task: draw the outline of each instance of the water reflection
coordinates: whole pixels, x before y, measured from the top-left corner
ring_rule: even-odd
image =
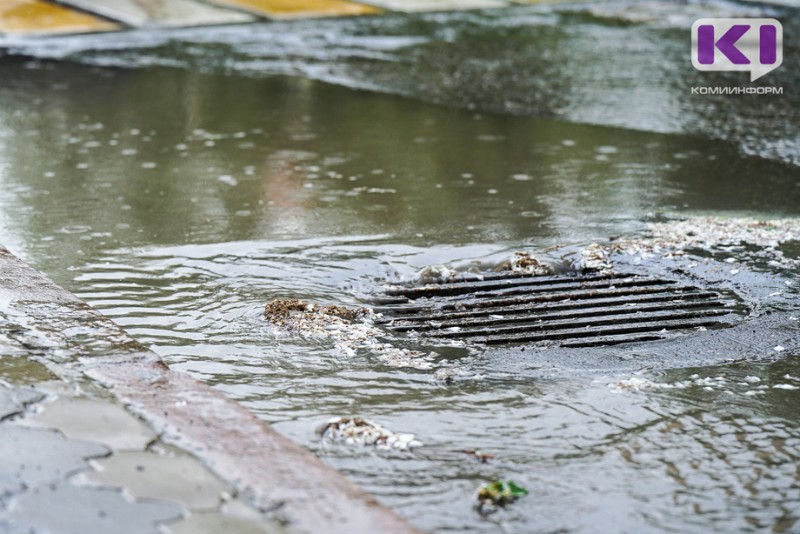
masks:
[[[731,141],[744,152],[798,164],[798,100],[789,88],[798,85],[798,44],[787,38],[783,66],[758,83],[786,88],[783,96],[745,95],[695,95],[691,87],[719,86],[736,87],[745,84],[742,73],[700,73],[691,68],[687,45],[692,22],[703,17],[772,17],[780,19],[788,35],[798,30],[798,10],[767,3],[739,2],[727,0],[682,2],[618,0],[588,2],[541,2],[497,10],[408,15],[395,14],[347,19],[280,22],[257,25],[160,31],[141,31],[60,39],[56,47],[50,40],[0,39],[0,45],[35,57],[77,60],[93,64],[131,68],[169,66],[222,74],[236,73],[252,77],[301,73],[308,77],[351,87],[365,88],[476,111],[556,118],[572,122],[619,126],[644,131],[684,134]]]
[[[173,70],[122,71],[6,60],[2,66],[8,84],[0,90],[0,122],[3,126],[4,211],[27,246],[56,252],[53,267],[78,264],[96,248],[152,243],[198,242],[379,232],[425,242],[525,241],[543,246],[554,242],[591,240],[637,228],[643,218],[657,211],[690,208],[797,213],[800,197],[797,170],[778,163],[738,156],[735,148],[723,143],[594,127],[567,126],[553,121],[486,115],[419,104],[392,97],[367,94],[291,78],[237,79]]]

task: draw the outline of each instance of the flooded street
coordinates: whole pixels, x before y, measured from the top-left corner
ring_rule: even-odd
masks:
[[[289,437],[311,449],[424,532],[752,532],[800,532],[800,353],[763,354],[762,359],[696,368],[558,373],[505,368],[490,350],[438,347],[432,370],[393,366],[369,351],[343,352],[327,341],[277,332],[263,318],[264,305],[275,298],[299,298],[322,304],[356,305],[383,280],[402,281],[429,265],[494,265],[521,249],[541,254],[554,245],[580,245],[644,233],[647,223],[678,215],[800,217],[800,164],[797,41],[787,42],[786,63],[764,82],[786,87],[784,96],[690,96],[691,85],[745,82],[733,76],[694,72],[685,60],[689,26],[696,17],[780,13],[787,35],[800,27],[798,12],[741,3],[690,4],[670,11],[667,3],[652,2],[638,12],[622,1],[587,8],[526,6],[490,12],[315,21],[36,40],[14,45],[0,61],[0,242],[152,347],[171,367],[189,372],[244,404]],[[396,431],[412,433],[424,444],[415,450],[389,452],[322,442],[314,429],[332,416],[364,416]],[[513,480],[531,492],[512,506],[484,518],[473,510],[475,489],[492,479]],[[798,269],[757,266],[784,282],[788,295],[798,295]],[[612,75],[611,57],[630,57],[627,48],[654,53]],[[463,453],[471,448],[495,455],[487,464]],[[798,259],[800,235],[783,252]],[[442,369],[458,371],[446,382],[435,375]],[[796,322],[787,346],[798,346]]]

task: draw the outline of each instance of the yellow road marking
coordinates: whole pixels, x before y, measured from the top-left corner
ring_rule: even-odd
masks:
[[[345,0],[213,0],[216,4],[245,9],[257,14],[280,18],[287,17],[334,16],[345,16],[371,14],[380,12],[380,9],[370,6],[359,4]]]
[[[79,33],[117,30],[120,26],[113,23],[88,14],[39,0],[1,0],[0,5],[0,33]]]

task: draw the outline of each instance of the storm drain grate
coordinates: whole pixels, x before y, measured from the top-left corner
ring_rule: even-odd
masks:
[[[379,323],[396,332],[414,332],[435,338],[456,339],[480,344],[535,343],[555,343],[567,347],[585,347],[662,339],[671,332],[725,326],[739,320],[744,310],[735,295],[717,290],[704,289],[677,279],[665,279],[636,274],[601,274],[581,276],[534,276],[516,273],[492,273],[475,280],[465,280],[419,286],[392,286],[373,302],[375,311],[383,314]]]

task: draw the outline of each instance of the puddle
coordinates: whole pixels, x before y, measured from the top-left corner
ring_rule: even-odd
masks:
[[[28,358],[23,356],[0,356],[0,380],[13,385],[30,385],[55,379],[57,377],[43,365]]]
[[[278,74],[297,74],[339,85],[396,94],[473,111],[556,118],[572,122],[729,140],[743,152],[799,164],[797,132],[799,118],[796,97],[788,88],[798,86],[797,43],[786,39],[784,66],[770,75],[768,84],[786,89],[782,96],[691,95],[692,87],[746,86],[744,78],[736,73],[699,73],[690,67],[685,44],[693,21],[704,17],[777,17],[789,36],[798,26],[797,11],[778,5],[721,1],[682,2],[610,0],[588,3],[552,2],[498,9],[442,13],[397,14],[329,20],[278,22],[243,26],[136,32],[72,37],[55,46],[49,41],[6,38],[0,44],[26,55],[42,58],[66,58],[92,64],[132,68],[162,66],[185,68],[203,72],[232,73],[261,78]],[[429,2],[382,0],[372,4],[424,8]],[[483,132],[485,141],[511,138],[494,132]],[[493,0],[470,0],[476,5],[491,6]]]
[[[495,532],[500,524],[525,531],[738,531],[757,528],[791,531],[800,522],[796,470],[800,422],[796,409],[798,391],[779,387],[800,374],[800,355],[772,348],[794,346],[779,339],[769,346],[763,362],[740,363],[736,373],[760,378],[765,394],[745,395],[751,385],[718,389],[714,384],[616,393],[607,384],[631,379],[631,351],[619,350],[627,371],[547,376],[531,358],[505,360],[461,347],[426,347],[451,378],[444,381],[434,368],[393,367],[367,346],[339,351],[328,340],[276,335],[263,318],[265,304],[276,299],[303,299],[319,305],[358,306],[357,296],[383,280],[411,279],[429,265],[468,270],[496,265],[521,250],[544,255],[553,245],[583,245],[647,233],[668,214],[797,219],[800,200],[795,97],[787,93],[778,115],[767,101],[742,100],[737,112],[716,113],[727,100],[688,101],[685,93],[700,75],[676,67],[650,68],[660,58],[685,53],[684,23],[708,4],[673,8],[657,2],[658,21],[625,12],[630,3],[610,2],[599,7],[521,7],[496,13],[431,14],[301,23],[167,32],[129,32],[123,38],[95,36],[26,44],[24,50],[40,58],[5,56],[0,67],[0,233],[5,244],[153,348],[175,369],[188,371],[249,407],[283,433],[308,447],[425,531]],[[424,446],[409,452],[326,446],[314,429],[347,413],[413,434]],[[476,490],[486,482],[509,478],[530,492],[514,506],[482,519],[473,509]],[[796,264],[773,265],[753,251],[731,248],[714,257],[732,270],[741,262],[780,276],[796,276]],[[729,366],[650,372],[647,381],[671,384],[734,373]],[[625,53],[620,46],[639,54],[619,77],[611,77],[599,56]],[[354,87],[377,87],[450,107],[280,75],[295,72]],[[70,316],[66,305],[45,310],[31,330],[42,335],[36,350],[48,351],[47,318]],[[714,14],[775,9],[715,1]],[[798,70],[784,65],[773,83],[794,87]],[[464,449],[493,456],[487,463],[464,455]],[[187,520],[215,525],[218,519],[197,514]],[[798,327],[788,323],[782,333],[796,342]],[[796,239],[780,250],[796,260]],[[796,286],[783,286],[785,303],[798,293]],[[152,509],[141,517],[164,517],[165,509]],[[399,348],[420,349],[417,340],[405,340]],[[40,59],[48,55],[72,60],[60,64]],[[790,16],[784,24],[788,36],[797,22]],[[109,346],[94,346],[89,354],[102,354]]]

